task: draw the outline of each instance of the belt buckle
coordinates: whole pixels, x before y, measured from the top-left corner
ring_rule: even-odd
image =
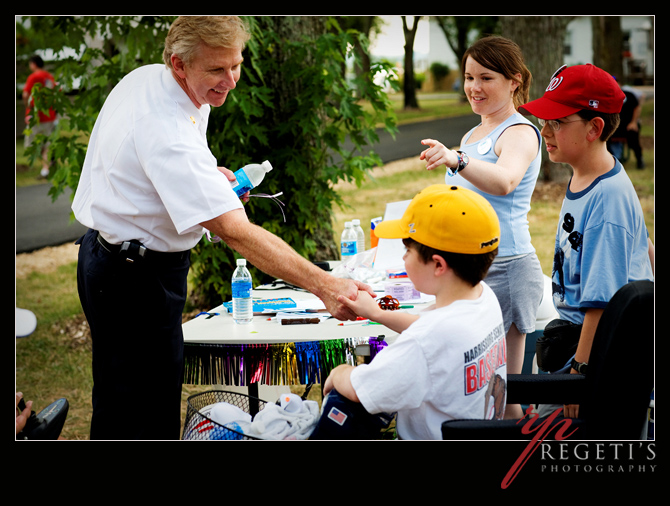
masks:
[[[141,258],[144,258],[146,250],[146,247],[141,244],[134,242],[128,241],[124,241],[121,246],[120,254],[127,252],[129,256],[126,257],[126,262],[130,263],[134,263],[135,259],[131,257],[134,252],[130,250],[136,250],[136,254]]]

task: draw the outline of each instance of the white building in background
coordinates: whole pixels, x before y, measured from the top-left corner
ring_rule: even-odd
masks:
[[[654,73],[654,33],[653,16],[621,16],[621,22],[625,41],[624,45],[628,55],[624,64],[624,77],[637,77],[643,73],[645,82],[653,81]],[[459,69],[459,63],[436,22],[424,17],[420,19],[414,47],[416,72],[425,72],[434,61],[448,65],[453,70]],[[571,65],[592,62],[592,30],[590,17],[583,16],[575,19],[568,25],[565,37],[564,59],[566,64]],[[379,16],[385,21],[384,32],[372,41],[371,50],[373,56],[395,62],[399,69],[403,68],[404,48],[404,37],[401,16]]]
[[[624,78],[634,84],[646,84],[653,81],[654,75],[654,33],[653,16],[621,16],[621,26],[624,37],[624,50],[625,54],[624,67]],[[591,62],[593,57],[592,50],[592,29],[590,17],[579,17],[569,24],[566,32],[564,50],[564,59],[566,64],[573,65]]]

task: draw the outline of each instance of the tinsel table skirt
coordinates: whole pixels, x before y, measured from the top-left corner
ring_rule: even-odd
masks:
[[[331,339],[273,344],[220,344],[187,342],[184,346],[184,383],[200,385],[224,385],[247,386],[254,384],[277,385],[304,385],[324,382],[333,367],[345,363],[353,365],[358,364],[358,357],[364,355],[358,350],[365,349],[365,359],[370,360],[388,344],[382,338],[370,337]]]

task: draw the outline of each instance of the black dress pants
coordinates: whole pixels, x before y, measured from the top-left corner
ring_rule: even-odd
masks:
[[[90,230],[80,239],[78,270],[78,287],[80,299],[91,330],[93,379],[91,439],[180,439],[181,391],[183,376],[183,341],[181,318],[187,294],[187,276],[190,264],[190,251],[179,254],[167,254],[155,253],[127,260],[128,255],[107,249],[98,239],[96,231]]]

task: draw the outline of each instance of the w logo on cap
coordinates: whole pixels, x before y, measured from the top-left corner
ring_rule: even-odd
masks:
[[[552,91],[556,89],[561,83],[563,81],[563,77],[558,78],[558,76],[563,70],[567,68],[567,65],[564,64],[553,74],[549,84],[546,89],[545,91]]]
[[[551,79],[551,80],[545,91],[552,91],[556,89],[561,83],[563,79],[562,77],[559,78],[555,77]]]

